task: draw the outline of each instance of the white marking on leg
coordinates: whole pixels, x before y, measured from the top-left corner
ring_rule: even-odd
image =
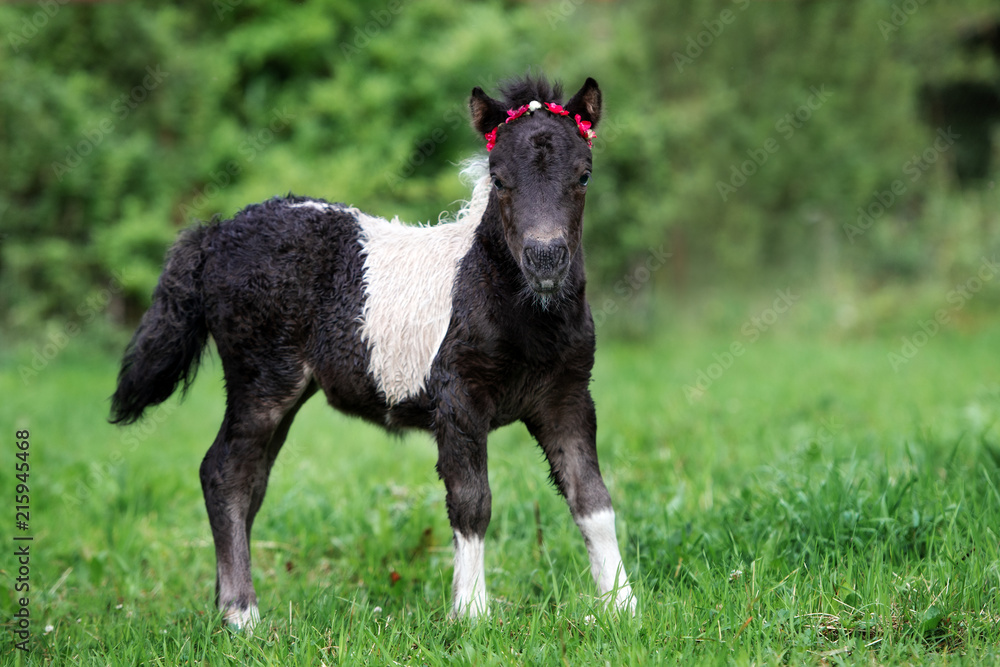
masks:
[[[609,508],[577,519],[577,524],[584,538],[588,551],[592,574],[602,597],[606,605],[612,602],[617,610],[627,610],[634,616],[636,607],[636,601],[622,563],[615,531],[614,512]]]
[[[471,618],[488,615],[485,581],[485,551],[483,538],[477,536],[467,537],[455,531],[455,549],[453,591],[453,606],[452,617],[459,618],[467,616]]]
[[[224,619],[233,629],[242,631],[249,635],[252,635],[255,627],[260,621],[260,615],[257,605],[251,605],[246,609],[240,609],[230,608],[224,611]]]
[[[412,226],[371,216],[355,209],[344,209],[356,216],[361,230],[360,241],[364,258],[364,278],[365,300],[361,320],[361,336],[370,349],[370,372],[392,406],[422,390],[450,323],[453,285],[462,260],[470,248],[488,201],[490,180],[484,176],[477,183],[470,201],[453,221],[443,221],[433,226]]]

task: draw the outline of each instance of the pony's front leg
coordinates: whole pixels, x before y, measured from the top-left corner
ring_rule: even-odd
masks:
[[[486,616],[488,612],[485,579],[485,556],[484,539],[491,515],[491,495],[487,471],[486,428],[479,429],[467,424],[459,425],[450,420],[441,421],[439,416],[436,433],[439,451],[437,470],[446,487],[446,504],[454,536],[455,555],[454,561],[452,618]]]
[[[596,449],[596,416],[593,403],[585,383],[570,389],[540,413],[539,417],[525,423],[542,448],[549,462],[552,476],[561,494],[565,497],[586,544],[593,577],[605,605],[635,614],[636,602],[623,565],[615,530],[615,516],[609,494],[601,476]]]

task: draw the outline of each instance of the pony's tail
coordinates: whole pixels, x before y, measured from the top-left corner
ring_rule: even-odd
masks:
[[[199,226],[185,231],[170,250],[164,270],[155,289],[151,306],[144,315],[125,352],[118,378],[117,388],[111,399],[111,424],[129,424],[139,419],[147,407],[161,403],[169,397],[183,379],[185,392],[194,379],[208,333],[201,287],[201,276],[204,263],[202,243],[206,228]]]

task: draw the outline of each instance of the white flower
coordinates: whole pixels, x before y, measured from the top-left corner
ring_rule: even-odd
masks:
[[[533,112],[538,110],[542,107],[541,103],[533,99],[529,104],[529,112]]]

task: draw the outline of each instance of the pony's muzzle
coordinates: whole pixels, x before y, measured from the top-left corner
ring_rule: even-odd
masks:
[[[533,241],[528,242],[523,250],[523,266],[532,288],[535,292],[548,293],[556,291],[560,286],[568,271],[569,263],[569,249],[566,243],[561,239],[547,242]]]

